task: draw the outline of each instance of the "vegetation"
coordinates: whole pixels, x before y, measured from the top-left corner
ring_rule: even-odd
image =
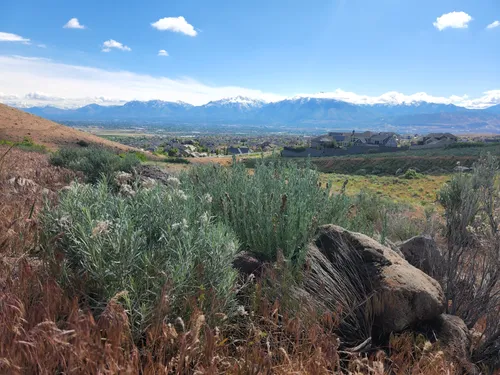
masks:
[[[443,288],[447,296],[449,313],[460,315],[471,329],[479,323],[483,326],[484,338],[483,344],[476,354],[477,359],[493,368],[500,367],[500,359],[494,352],[500,348],[500,235],[499,231],[500,223],[497,216],[500,209],[500,200],[496,179],[499,169],[498,159],[490,154],[486,154],[474,166],[472,174],[458,174],[439,192],[439,199],[445,210],[447,244],[444,267],[446,276],[443,281]]]
[[[191,299],[203,299],[202,308],[209,310],[214,300],[223,305],[222,311],[228,311],[227,305],[233,300],[233,289],[236,276],[230,265],[239,246],[236,237],[221,223],[213,223],[209,215],[209,203],[202,197],[187,195],[181,190],[157,186],[152,189],[138,188],[133,196],[125,197],[114,194],[107,180],[102,180],[95,185],[74,185],[60,197],[57,207],[46,206],[43,216],[43,233],[42,244],[47,258],[54,260],[54,253],[59,251],[65,254],[62,274],[69,285],[77,285],[92,308],[101,314],[109,300],[120,293],[129,314],[135,333],[142,332],[151,321],[158,306],[167,300],[169,310],[174,318],[178,316],[189,318],[189,310],[185,305]],[[64,233],[55,247],[51,245],[51,239],[60,233]]]
[[[84,148],[62,148],[50,156],[50,161],[53,165],[70,169],[76,171],[83,172],[88,182],[94,183],[103,175],[112,180],[115,171],[121,171],[129,172],[141,162],[136,153],[129,153],[118,155],[104,148],[92,147]]]
[[[326,175],[293,162],[276,159],[261,161],[251,170],[236,162],[228,168],[210,165],[194,166],[178,178],[170,177],[165,185],[150,186],[138,179],[123,189],[115,187],[115,164],[106,162],[107,158],[125,160],[116,154],[91,158],[86,154],[65,154],[63,150],[51,158],[61,162],[49,166],[46,155],[37,155],[37,166],[51,172],[31,173],[38,189],[57,190],[76,176],[63,168],[64,164],[84,173],[91,184],[74,183],[59,193],[57,201],[47,196],[41,214],[37,212],[42,201],[32,189],[13,189],[5,182],[10,175],[0,179],[2,201],[8,202],[0,221],[0,251],[10,256],[0,260],[0,372],[11,373],[224,373],[402,373],[462,373],[438,348],[423,336],[406,333],[391,336],[385,349],[372,354],[354,353],[339,348],[339,326],[343,331],[342,342],[354,341],[368,333],[356,314],[362,310],[363,294],[350,300],[350,291],[360,292],[355,278],[339,281],[339,306],[330,310],[341,313],[321,315],[302,306],[287,305],[287,297],[300,280],[286,272],[288,263],[299,265],[304,258],[304,247],[319,224],[332,223],[385,240],[404,240],[420,232],[439,236],[446,243],[444,287],[450,313],[455,313],[484,336],[474,351],[474,360],[484,366],[484,372],[498,368],[499,306],[498,209],[497,160],[491,155],[481,158],[470,174],[456,174],[439,194],[446,221],[443,235],[433,219],[437,214],[428,200],[423,216],[415,214],[404,195],[395,203],[390,189],[377,193],[388,184],[402,190],[434,189],[449,177],[421,176],[417,178]],[[261,279],[238,278],[231,265],[235,252],[245,249],[267,260],[276,260]],[[23,158],[19,149],[0,171],[18,174],[19,162],[32,169],[33,158]],[[333,267],[338,273],[357,275],[344,267],[347,255],[340,250]],[[88,171],[101,168],[106,171],[91,179]]]
[[[312,161],[319,171],[326,173],[334,173],[364,175],[395,175],[399,170],[404,172],[409,169],[413,169],[419,173],[434,174],[440,174],[453,173],[458,164],[464,167],[471,167],[478,160],[482,153],[487,152],[500,157],[500,145],[496,144],[486,144],[482,143],[476,146],[466,143],[467,147],[458,146],[454,148],[431,149],[425,150],[409,150],[396,153],[382,154],[372,154],[354,155],[333,157],[313,158]],[[296,160],[299,163],[304,161]]]
[[[24,137],[23,141],[19,142],[15,142],[4,140],[0,140],[0,145],[2,145],[13,146],[20,149],[24,151],[33,152],[39,152],[44,153],[48,152],[47,148],[43,145],[37,144],[29,137]]]

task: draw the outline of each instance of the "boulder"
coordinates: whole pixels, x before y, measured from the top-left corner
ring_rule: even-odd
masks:
[[[334,225],[326,225],[319,228],[316,238],[309,244],[303,281],[303,287],[310,296],[314,305],[326,307],[336,313],[340,311],[351,320],[346,328],[351,329],[355,325],[360,326],[356,329],[371,330],[371,336],[383,337],[393,332],[399,332],[417,325],[422,322],[436,319],[445,309],[445,300],[443,292],[438,282],[406,261],[394,251],[363,234],[351,232]]]
[[[439,280],[443,276],[444,270],[443,263],[444,265],[444,259],[434,240],[427,236],[416,236],[411,238],[399,246],[399,250],[410,264],[424,272],[428,275]]]
[[[446,353],[460,366],[465,373],[470,374],[478,374],[479,372],[475,365],[471,361],[472,336],[470,333],[468,328],[462,319],[456,316],[446,314],[442,314],[433,321],[433,328],[441,346]]]
[[[259,260],[247,252],[240,252],[235,257],[232,264],[234,269],[238,270],[242,274],[248,276],[251,274],[253,274],[258,277],[262,271],[264,263]]]

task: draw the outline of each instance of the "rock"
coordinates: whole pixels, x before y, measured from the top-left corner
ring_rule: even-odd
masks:
[[[263,262],[254,257],[248,252],[241,252],[237,254],[233,262],[233,267],[241,273],[248,276],[248,275],[253,274],[257,276],[261,273],[263,266]]]
[[[479,374],[479,370],[471,363],[471,357],[472,337],[466,325],[462,319],[456,316],[446,314],[442,314],[433,321],[433,328],[435,331],[440,344],[444,351],[468,374]]]
[[[398,254],[400,257],[405,258],[404,254],[400,251],[399,247],[393,242],[388,239],[385,239],[385,245]]]
[[[306,269],[304,273],[303,287],[318,306],[323,305],[337,313],[339,302],[351,299],[353,304],[361,303],[362,309],[356,313],[371,315],[372,327],[372,335],[382,337],[394,332],[399,332],[417,325],[421,322],[431,320],[437,317],[444,311],[445,303],[444,294],[438,282],[420,270],[414,267],[394,251],[363,234],[351,232],[334,225],[326,225],[319,228],[315,241],[309,244],[306,259]],[[347,302],[343,308],[348,308],[351,302]]]
[[[405,258],[410,264],[424,272],[428,275],[439,280],[442,278],[444,271],[444,259],[434,240],[427,236],[416,236],[411,238],[399,246],[399,249]]]

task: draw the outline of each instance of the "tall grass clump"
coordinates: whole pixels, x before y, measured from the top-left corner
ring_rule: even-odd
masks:
[[[183,175],[183,179],[190,188],[193,195],[198,196],[209,195],[212,202],[212,214],[233,229],[245,248],[264,260],[275,260],[278,251],[282,252],[285,258],[299,262],[305,257],[305,245],[314,233],[318,225],[329,223],[346,224],[348,219],[349,198],[342,195],[330,196],[328,189],[320,186],[319,174],[310,168],[301,168],[295,163],[288,163],[278,160],[263,163],[258,163],[252,173],[241,163],[235,163],[227,169],[216,165],[196,167]]]
[[[70,169],[76,171],[83,172],[88,182],[94,183],[98,181],[103,174],[109,179],[113,176],[114,172],[119,171],[129,172],[141,162],[136,153],[129,153],[118,155],[107,149],[98,147],[86,147],[84,148],[62,148],[50,156],[50,161],[53,165]]]
[[[213,221],[209,214],[208,199],[191,196],[176,188],[160,186],[150,189],[136,187],[135,194],[124,197],[113,193],[110,185],[104,178],[95,185],[76,184],[61,194],[58,206],[47,206],[41,217],[43,229],[41,243],[45,258],[54,261],[53,266],[59,267],[54,260],[63,258],[61,270],[61,283],[81,297],[97,313],[102,312],[108,302],[117,296],[126,306],[135,335],[139,335],[156,317],[181,317],[188,320],[192,311],[190,306],[196,306],[209,316],[211,312],[229,312],[233,299],[233,291],[236,275],[231,266],[232,260],[239,247],[237,239],[230,229],[222,223]]]

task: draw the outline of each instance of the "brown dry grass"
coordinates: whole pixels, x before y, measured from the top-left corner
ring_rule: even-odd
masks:
[[[135,150],[133,148],[81,131],[59,124],[2,104],[0,104],[0,140],[6,140],[16,142],[21,142],[25,137],[29,137],[37,144],[41,144],[52,150],[64,147],[75,146],[78,141],[82,140],[91,144],[95,144],[115,149],[121,151]]]
[[[26,251],[35,245],[37,230],[37,214],[43,202],[44,195],[49,199],[53,199],[56,191],[66,185],[77,176],[74,172],[50,165],[47,155],[34,152],[26,152],[6,146],[0,146],[0,254],[12,256]]]
[[[351,354],[339,351],[339,342],[334,332],[336,318],[328,315],[320,316],[307,310],[307,304],[298,312],[285,309],[266,293],[266,289],[257,283],[250,294],[255,301],[253,311],[235,321],[222,320],[219,326],[209,325],[201,313],[194,313],[191,322],[168,322],[160,319],[149,328],[140,342],[132,342],[127,315],[118,295],[110,301],[104,313],[96,318],[78,297],[62,290],[41,261],[27,255],[36,245],[37,215],[44,188],[55,192],[76,176],[72,172],[51,166],[45,155],[0,147],[0,156],[5,154],[1,162],[0,179],[0,233],[11,230],[24,241],[8,240],[0,253],[0,374],[170,374],[332,374],[342,372],[352,374],[452,374],[459,373],[436,346],[420,342],[409,334],[392,338],[389,349],[368,354]],[[25,178],[33,181],[37,186],[17,187],[5,182],[12,178]],[[191,309],[196,312],[196,301],[192,301]],[[277,286],[272,280],[268,285]]]

